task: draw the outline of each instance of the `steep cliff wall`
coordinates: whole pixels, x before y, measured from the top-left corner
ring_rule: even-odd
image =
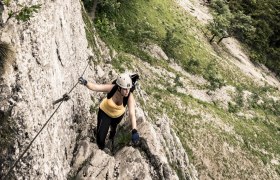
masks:
[[[93,55],[93,59],[86,71],[84,76],[90,80],[109,81],[117,73],[110,67],[110,58],[100,41],[96,41],[99,52],[102,56],[101,60],[96,60],[96,52],[92,52],[88,47],[82,13],[81,2],[74,0],[58,1],[52,0],[38,1],[29,1],[29,5],[34,4],[42,4],[41,10],[29,21],[24,23],[11,20],[3,30],[1,36],[1,40],[11,44],[14,50],[15,56],[14,63],[8,66],[8,71],[1,78],[1,96],[0,100],[2,119],[7,118],[12,123],[8,126],[13,127],[15,136],[13,144],[1,150],[1,175],[4,175],[19,156],[26,148],[36,134],[55,110],[58,105],[53,105],[52,102],[68,92],[76,84],[79,77],[87,66],[89,56]],[[68,95],[72,98],[63,103],[23,157],[14,169],[10,178],[21,179],[69,179],[75,177],[82,179],[101,179],[108,178],[133,179],[137,178],[144,179],[176,179],[180,177],[186,179],[196,179],[197,175],[194,169],[189,163],[187,155],[180,142],[171,128],[167,117],[159,117],[158,127],[151,125],[146,119],[140,106],[136,107],[140,134],[143,138],[139,147],[133,147],[126,144],[118,148],[114,155],[106,153],[98,149],[95,143],[91,141],[92,135],[91,129],[96,125],[96,112],[90,113],[90,108],[93,102],[97,102],[103,94],[93,93],[79,85]],[[129,131],[128,125],[125,121],[123,127]],[[16,9],[16,4],[12,4],[9,8]],[[5,9],[4,19],[10,9]],[[103,59],[108,59],[104,63]]]
[[[53,101],[61,97],[65,93],[76,83],[79,76],[83,71],[86,66],[88,56],[87,51],[87,42],[84,29],[84,25],[81,14],[81,8],[80,1],[32,1],[32,3],[43,4],[38,14],[28,22],[24,23],[18,23],[10,21],[2,33],[1,40],[9,43],[14,47],[15,55],[15,62],[5,75],[2,84],[6,85],[5,95],[6,97],[3,101],[1,107],[5,111],[12,106],[11,117],[18,125],[17,137],[14,146],[15,150],[14,161],[25,148],[49,117],[56,107],[52,105]],[[78,87],[70,95],[72,99],[63,104],[46,127],[38,137],[15,170],[16,177],[20,178],[23,177],[33,179],[37,177],[44,179],[48,177],[55,179],[64,179],[70,169],[70,162],[76,137],[74,120],[78,119],[84,121],[90,121],[90,117],[88,111],[90,103],[89,92]],[[10,8],[17,8],[14,3]]]

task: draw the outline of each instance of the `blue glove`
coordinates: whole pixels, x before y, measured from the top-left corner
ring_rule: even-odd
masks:
[[[136,129],[133,129],[132,132],[132,138],[131,139],[133,144],[138,144],[139,140],[139,135]]]
[[[81,76],[78,80],[79,83],[86,86],[87,84],[87,80],[86,80],[82,77]]]

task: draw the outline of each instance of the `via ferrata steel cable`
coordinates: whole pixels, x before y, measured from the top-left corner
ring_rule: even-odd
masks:
[[[39,131],[29,144],[25,150],[20,155],[13,165],[9,169],[8,173],[3,177],[3,180],[6,180],[9,176],[13,169],[20,160],[28,150],[31,146],[32,144],[42,131],[46,126],[51,119],[60,107],[63,102],[68,100],[71,98],[67,95],[69,94],[73,91],[79,82],[77,82],[68,93],[63,95],[63,98],[59,99],[59,101],[55,103],[59,103],[58,107],[55,110]],[[83,76],[89,64],[89,62],[88,62],[86,67],[83,72],[81,76]],[[91,56],[90,59],[92,58]]]

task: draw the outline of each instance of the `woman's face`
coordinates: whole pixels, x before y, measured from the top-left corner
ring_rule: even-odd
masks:
[[[130,88],[121,88],[120,92],[122,96],[127,97],[130,91]]]

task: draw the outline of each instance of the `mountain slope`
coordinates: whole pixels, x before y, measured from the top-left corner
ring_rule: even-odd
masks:
[[[158,117],[165,115],[172,119],[173,127],[183,144],[198,172],[199,178],[231,178],[242,179],[246,178],[261,179],[279,179],[279,109],[279,82],[266,68],[254,66],[246,55],[246,51],[233,39],[226,39],[222,46],[208,43],[207,36],[211,36],[205,29],[206,20],[211,19],[205,6],[201,6],[200,1],[194,1],[194,5],[187,1],[179,1],[178,5],[172,1],[133,1],[121,4],[119,13],[112,17],[106,18],[100,14],[96,21],[99,29],[99,22],[106,21],[115,25],[111,32],[99,31],[104,40],[120,53],[113,60],[113,65],[121,71],[128,68],[141,74],[144,93],[145,111],[149,112],[149,120],[155,122]],[[162,52],[157,47],[161,47],[168,57],[164,55],[156,56]],[[143,39],[137,39],[137,35],[144,33]],[[129,32],[136,32],[135,26],[139,32],[133,36]],[[190,14],[184,10],[191,10]],[[195,19],[191,14],[198,16]],[[127,27],[127,31],[121,27]]]
[[[100,98],[104,98],[104,94],[91,92],[77,83],[78,78],[82,75],[89,80],[102,83],[109,82],[116,77],[117,73],[112,67],[112,58],[105,44],[100,40],[92,27],[84,26],[92,24],[88,21],[82,5],[79,1],[66,1],[62,3],[57,1],[33,1],[32,3],[42,4],[39,12],[27,22],[23,22],[12,19],[1,31],[1,41],[7,42],[14,48],[15,54],[14,64],[6,64],[7,70],[5,74],[1,75],[1,97],[0,101],[1,109],[0,113],[1,131],[0,169],[1,179],[89,179],[120,178],[173,179],[197,179],[195,168],[189,163],[188,157],[174,131],[171,129],[167,118],[161,118],[160,125],[156,126],[147,121],[140,105],[137,106],[137,113],[139,129],[142,138],[140,146],[134,148],[130,144],[130,126],[126,117],[118,131],[117,148],[113,155],[97,148],[94,138],[93,129],[96,125],[96,112]],[[19,8],[13,0],[9,6],[5,6],[2,18],[6,21],[9,11]],[[70,100],[61,104],[53,104],[54,100],[61,98],[65,93],[69,93]],[[12,170],[13,164],[20,158],[17,164]]]
[[[72,99],[63,103],[59,110],[10,175],[18,179],[168,179],[280,179],[280,161],[279,82],[264,71],[254,67],[241,49],[232,50],[235,40],[225,41],[223,46],[208,43],[208,33],[205,28],[209,15],[206,7],[200,5],[200,1],[146,0],[121,1],[111,13],[102,10],[108,10],[115,1],[111,1],[97,12],[93,25],[80,2],[71,0],[62,2],[37,0],[31,2],[43,4],[40,10],[28,23],[19,23],[12,21],[1,32],[1,40],[10,43],[16,50],[15,63],[9,65],[9,71],[1,77],[1,115],[1,127],[4,123],[11,131],[3,137],[13,137],[1,147],[0,157],[1,163],[1,176],[6,173],[54,110],[53,102],[73,87],[89,63],[84,75],[87,80],[102,83],[109,82],[116,77],[117,73],[125,71],[136,72],[140,75],[140,88],[135,93],[137,101],[137,121],[140,134],[142,138],[140,146],[134,147],[130,145],[129,120],[125,118],[119,128],[116,141],[117,146],[113,154],[98,149],[92,131],[96,124],[96,114],[99,102],[106,94],[91,92],[78,85],[70,95]],[[10,9],[17,9],[14,1],[10,7],[5,7],[3,18],[5,19]],[[203,14],[202,23],[198,14]],[[184,9],[182,5],[192,6]]]

